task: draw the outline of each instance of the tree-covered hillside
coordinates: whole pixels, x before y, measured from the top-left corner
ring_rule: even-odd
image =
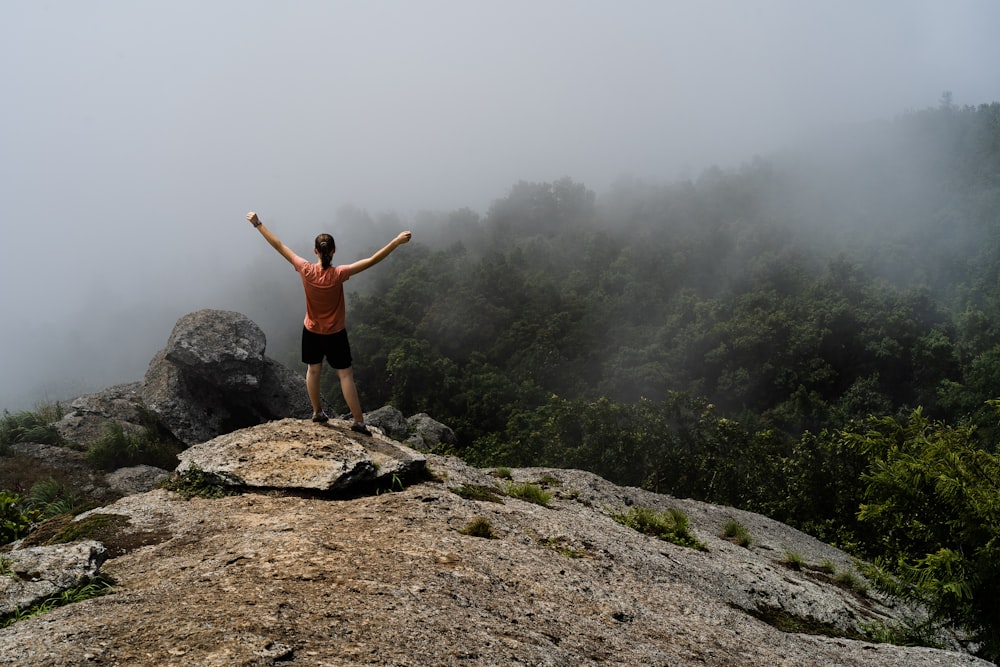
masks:
[[[961,545],[947,544],[942,533],[885,544],[887,513],[861,512],[869,501],[894,507],[897,522],[943,499],[933,497],[936,459],[914,454],[910,472],[930,495],[885,500],[886,459],[886,419],[898,426],[897,445],[927,441],[962,444],[939,457],[997,456],[997,412],[989,403],[1000,391],[1000,103],[958,109],[944,101],[941,106],[872,125],[840,128],[803,146],[728,170],[710,169],[695,180],[660,185],[625,179],[599,199],[580,182],[518,183],[483,216],[464,210],[415,220],[416,242],[371,276],[348,308],[356,375],[367,407],[391,403],[406,413],[427,412],[456,429],[461,441],[454,453],[481,465],[548,465],[589,469],[614,481],[761,511],[872,558],[890,555],[917,582],[943,575],[925,559],[943,549],[972,560],[946,563],[948,573],[967,572],[961,586],[923,589],[943,615],[996,634],[999,622],[967,607],[995,594],[978,548],[1000,539],[991,519],[967,528],[979,536]],[[995,478],[967,474],[962,484],[983,484],[974,493],[998,498]],[[1000,500],[979,511],[988,517],[1000,511]]]
[[[983,407],[997,370],[997,280],[1000,203],[1000,104],[961,109],[949,106],[908,114],[888,123],[844,129],[796,153],[756,159],[735,171],[709,170],[696,181],[659,185],[624,180],[600,201],[583,185],[566,179],[553,183],[518,183],[481,218],[466,210],[422,221],[417,238],[430,240],[392,259],[351,307],[352,337],[367,405],[391,402],[405,411],[425,410],[458,427],[464,448],[475,448],[478,438],[507,430],[512,416],[547,404],[551,397],[621,402],[660,401],[675,391],[704,398],[729,418],[793,435],[872,414],[899,414],[919,406],[935,418],[991,424]]]

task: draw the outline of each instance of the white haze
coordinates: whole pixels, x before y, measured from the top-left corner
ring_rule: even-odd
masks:
[[[1000,100],[1000,4],[992,0],[686,0],[682,1],[492,0],[341,2],[327,0],[263,1],[7,0],[0,4],[0,314],[0,407],[13,410],[142,377],[151,356],[162,347],[177,316],[201,307],[235,309],[267,322],[269,294],[298,278],[242,219],[247,210],[257,210],[286,243],[304,255],[319,230],[337,235],[344,261],[371,250],[341,241],[369,238],[344,222],[359,216],[336,211],[349,204],[377,218],[394,212],[405,227],[423,210],[447,211],[467,207],[482,214],[518,180],[545,182],[568,176],[601,194],[622,175],[667,182],[784,149],[827,126],[883,118],[934,105],[947,89],[958,106]]]

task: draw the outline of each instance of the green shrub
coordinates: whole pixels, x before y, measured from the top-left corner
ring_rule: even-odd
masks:
[[[33,524],[39,520],[38,513],[25,507],[24,499],[21,495],[7,491],[0,491],[0,544],[7,544],[21,538],[29,532]]]
[[[63,444],[64,440],[52,424],[58,417],[55,412],[50,411],[38,412],[22,411],[13,414],[5,410],[0,421],[0,453],[4,452],[13,444],[24,442],[32,442],[56,445]]]
[[[465,528],[458,531],[461,534],[488,539],[492,539],[496,537],[493,531],[490,521],[483,517],[474,517]]]
[[[523,483],[521,484],[509,484],[507,491],[507,495],[511,497],[519,499],[546,507],[553,496],[546,492],[537,485],[529,483]]]
[[[147,427],[142,435],[126,433],[119,422],[110,422],[103,437],[88,449],[87,458],[94,467],[103,470],[114,470],[120,468],[144,464],[166,469],[175,468],[178,462],[176,455],[179,449],[176,445],[160,440],[152,427]]]
[[[722,531],[722,537],[733,542],[738,545],[744,547],[749,547],[753,541],[747,528],[734,519],[731,519],[724,524]]]
[[[889,644],[900,646],[920,646],[936,648],[945,648],[940,638],[940,626],[928,619],[922,621],[910,620],[899,622],[874,622],[862,625],[868,640],[876,643]]]
[[[61,484],[52,478],[39,481],[32,485],[31,489],[24,502],[27,509],[35,511],[40,519],[46,519],[61,514],[72,513],[80,506],[81,501],[74,491]]]
[[[512,472],[510,468],[501,466],[494,469],[492,474],[497,477],[503,479],[512,479]]]
[[[631,508],[626,512],[612,513],[612,517],[615,521],[640,532],[675,544],[700,550],[706,550],[706,546],[694,537],[689,528],[689,519],[682,511],[672,508],[664,512],[658,512],[648,507],[636,506]]]

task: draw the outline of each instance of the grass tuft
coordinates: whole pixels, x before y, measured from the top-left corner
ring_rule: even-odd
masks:
[[[752,544],[752,539],[747,528],[734,519],[730,519],[723,525],[721,536],[726,539],[740,546],[747,548]]]
[[[465,535],[487,539],[494,539],[496,536],[492,528],[491,522],[487,518],[481,517],[475,517],[469,522],[465,528],[458,530],[458,532]]]
[[[613,513],[611,517],[616,521],[639,532],[679,545],[703,551],[708,550],[704,543],[696,539],[690,531],[688,517],[682,511],[672,508],[664,512],[658,512],[649,507],[635,506],[624,512]]]
[[[498,467],[493,470],[492,474],[497,477],[503,479],[512,480],[512,470],[508,467]]]
[[[64,444],[64,440],[52,424],[61,417],[61,410],[53,409],[35,412],[27,411],[12,413],[5,410],[0,418],[0,454],[5,453],[11,445],[24,442],[33,442],[54,445]]]
[[[462,486],[452,489],[452,492],[465,499],[490,502],[503,503],[503,499],[498,493],[496,489],[491,487],[480,485],[463,484]]]
[[[784,557],[779,563],[790,569],[797,571],[801,570],[805,567],[806,562],[802,554],[792,550],[786,550]]]
[[[110,422],[103,437],[92,445],[87,452],[88,461],[96,468],[108,471],[143,464],[170,470],[178,465],[177,453],[182,450],[178,444],[165,441],[160,438],[153,427],[147,426],[142,434],[126,433],[121,423]]]
[[[115,582],[110,576],[101,574],[87,582],[53,595],[38,604],[26,609],[20,609],[0,617],[0,628],[5,628],[15,623],[47,612],[58,607],[102,596],[108,593],[113,589]]]
[[[530,483],[523,483],[521,484],[509,484],[507,491],[508,496],[536,504],[547,508],[552,495],[546,492],[537,485]]]

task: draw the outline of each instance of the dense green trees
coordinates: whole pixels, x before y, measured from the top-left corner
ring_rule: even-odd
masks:
[[[612,480],[765,512],[870,558],[881,557],[885,569],[947,617],[980,629],[987,642],[1000,623],[992,604],[996,490],[979,478],[996,475],[997,416],[987,405],[1000,391],[1000,103],[971,108],[943,106],[875,125],[843,130],[820,152],[779,155],[728,171],[711,169],[695,181],[660,186],[623,179],[602,199],[568,178],[551,184],[518,183],[482,217],[468,211],[423,216],[415,245],[386,264],[350,306],[357,372],[365,406],[391,403],[407,413],[425,411],[456,428],[460,441],[454,452],[482,465],[550,465],[589,469]]]
[[[866,457],[868,464],[862,476],[864,496],[857,519],[870,530],[866,551],[875,557],[875,579],[893,593],[925,603],[939,621],[957,623],[972,630],[983,654],[996,659],[1000,651],[1000,458],[977,446],[970,427],[953,427],[927,419],[918,409],[902,422],[887,418],[873,420],[867,428],[843,433],[852,448]]]

